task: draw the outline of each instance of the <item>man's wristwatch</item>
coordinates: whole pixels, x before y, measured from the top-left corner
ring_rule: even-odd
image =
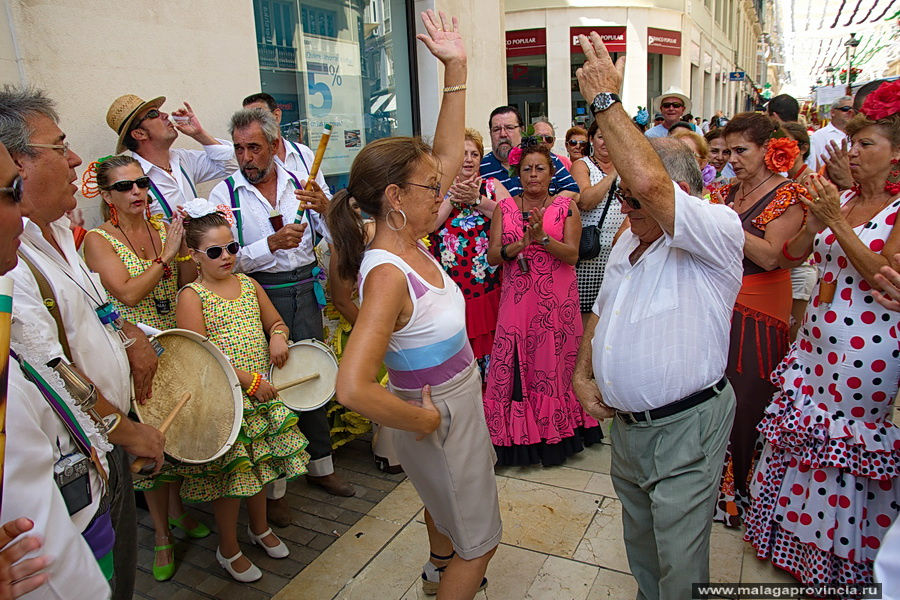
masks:
[[[547,246],[550,242],[550,236],[546,234],[545,235],[540,241],[539,239],[537,243],[543,246]]]
[[[596,96],[591,104],[591,110],[593,114],[605,111],[617,102],[621,103],[621,99],[617,94],[609,92],[602,92],[596,95]]]

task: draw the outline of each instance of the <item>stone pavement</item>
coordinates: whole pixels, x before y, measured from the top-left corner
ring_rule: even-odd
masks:
[[[158,584],[149,573],[152,537],[146,512],[142,521],[139,582],[137,596],[181,600],[191,598],[224,598],[294,600],[423,600],[419,578],[422,563],[427,559],[427,542],[421,503],[410,482],[399,476],[382,475],[373,465],[367,442],[359,440],[336,454],[339,471],[361,492],[357,498],[337,499],[309,487],[303,481],[290,483],[289,492],[295,501],[297,526],[277,531],[291,548],[291,557],[277,562],[246,544],[243,551],[266,573],[261,581],[246,586],[232,582],[214,560],[216,537],[175,546],[181,561],[173,582]],[[499,468],[497,477],[504,531],[502,543],[488,569],[489,588],[477,595],[479,600],[597,600],[602,599],[631,600],[637,590],[628,568],[621,531],[621,508],[609,478],[610,448],[606,443],[586,449],[561,467]],[[756,558],[750,546],[742,541],[740,533],[715,524],[712,533],[711,576],[714,582],[793,582],[790,577]],[[212,525],[212,517],[207,513],[202,515]]]
[[[288,483],[288,496],[294,509],[294,526],[273,529],[291,550],[290,557],[280,560],[271,559],[259,548],[250,544],[246,534],[247,516],[243,506],[239,518],[238,535],[242,550],[264,573],[263,579],[251,584],[238,584],[216,563],[215,552],[218,540],[211,505],[189,506],[188,511],[208,525],[215,532],[203,540],[190,540],[181,530],[175,530],[177,570],[172,580],[162,583],[154,581],[151,570],[153,555],[153,535],[152,522],[146,510],[138,508],[138,568],[135,598],[178,600],[220,598],[224,599],[261,600],[270,598],[287,584],[355,523],[387,496],[406,476],[383,473],[376,468],[371,454],[369,437],[352,441],[338,449],[334,456],[336,471],[357,489],[356,497],[338,498],[306,483],[304,478]]]

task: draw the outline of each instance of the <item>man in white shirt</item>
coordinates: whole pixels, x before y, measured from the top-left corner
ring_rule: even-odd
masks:
[[[72,597],[109,598],[109,586],[82,533],[99,508],[103,492],[102,483],[96,464],[88,464],[87,486],[92,492],[92,498],[85,503],[83,494],[71,517],[63,495],[54,478],[54,466],[64,454],[76,450],[70,435],[33,383],[27,380],[20,368],[23,348],[16,343],[17,356],[10,359],[6,411],[6,449],[3,465],[4,486],[1,519],[4,524],[0,541],[0,598],[19,597],[59,600]],[[16,252],[22,230],[21,212],[19,207],[21,184],[16,167],[4,145],[0,144],[0,278],[17,264]],[[89,418],[76,407],[71,407],[82,423]],[[106,459],[102,448],[97,451],[98,461]],[[31,522],[29,527],[19,528],[25,517]],[[75,480],[84,487],[85,481],[80,477]],[[29,530],[32,534],[20,536],[21,532]],[[18,538],[17,542],[6,545],[13,538]],[[38,548],[44,556],[36,555]],[[60,557],[52,562],[49,557]],[[1,310],[9,312],[8,305]]]
[[[589,99],[621,180],[618,194],[631,225],[612,249],[602,286],[584,334],[573,378],[574,390],[586,410],[599,419],[613,417],[611,478],[623,508],[623,530],[630,567],[639,587],[638,598],[665,600],[691,598],[691,586],[708,582],[709,538],[721,467],[733,419],[735,399],[724,373],[727,360],[731,312],[742,282],[743,234],[738,216],[728,208],[701,200],[702,178],[690,152],[669,139],[647,140],[636,131],[614,93],[621,87],[624,60],[614,67],[598,34],[581,40],[587,61],[577,73],[582,95]]]
[[[308,179],[315,155],[313,151],[306,145],[288,140],[282,136],[280,138],[275,160],[281,166],[303,179]],[[281,126],[282,112],[272,95],[262,92],[250,95],[243,100],[242,105],[244,109],[258,108],[268,111],[273,117],[278,125]],[[315,180],[326,196],[330,200],[332,195],[325,180],[324,172],[320,169],[317,174]],[[302,133],[298,131],[298,137]]]
[[[679,90],[675,88],[671,88],[670,90],[659,96],[654,101],[654,107],[660,110],[664,120],[645,132],[645,136],[649,138],[667,137],[672,126],[681,121],[683,114],[691,112],[691,102],[689,98]]]
[[[160,110],[167,98],[159,97],[146,101],[132,94],[126,94],[116,99],[109,108],[106,119],[109,126],[118,135],[116,154],[129,149],[151,181],[151,213],[163,215],[167,222],[177,207],[198,196],[196,184],[227,177],[236,167],[232,145],[226,140],[214,138],[204,129],[188,103],[169,114]],[[203,146],[203,150],[171,149],[179,131],[192,138]]]
[[[830,122],[824,127],[810,134],[810,154],[807,160],[808,167],[813,170],[818,170],[824,164],[828,156],[828,149],[831,142],[835,142],[838,146],[847,138],[845,131],[847,123],[855,116],[856,112],[853,107],[853,98],[849,96],[843,96],[831,106],[830,115]]]
[[[164,437],[155,429],[127,419],[131,396],[129,374],[133,376],[137,400],[141,402],[151,394],[151,382],[156,369],[156,356],[147,339],[134,324],[124,322],[123,332],[136,341],[126,352],[117,333],[101,323],[96,310],[108,300],[97,275],[90,272],[78,254],[64,213],[75,207],[75,169],[82,161],[71,149],[58,125],[52,101],[37,90],[6,87],[0,93],[0,142],[8,148],[22,179],[21,213],[25,217],[19,252],[23,260],[8,274],[14,282],[12,337],[44,357],[66,357],[97,386],[99,396],[96,408],[100,415],[118,414],[120,422],[107,436],[114,447],[105,457],[110,483],[110,516],[115,533],[113,599],[130,599],[133,593],[137,552],[134,498],[126,452],[162,464]],[[38,279],[45,281],[49,293],[44,295]],[[58,330],[56,318],[62,323],[63,331]],[[33,414],[43,423],[38,410]]]
[[[329,200],[315,182],[311,191],[304,190],[305,181],[275,162],[281,132],[272,115],[266,110],[256,108],[237,111],[231,119],[230,129],[240,169],[211,190],[210,201],[216,205],[221,204],[232,207],[236,222],[232,230],[241,247],[235,266],[235,271],[247,273],[262,285],[290,331],[290,339],[294,341],[312,338],[322,340],[324,336],[320,299],[324,300],[320,280],[324,275],[318,266],[314,249],[318,236],[330,244],[331,238],[323,216]],[[352,497],[356,490],[334,473],[329,424],[324,407],[298,413],[298,426],[309,441],[307,449],[310,455],[307,480],[335,495]],[[291,511],[284,498],[285,480],[279,480],[267,489],[269,521],[282,527],[291,522]]]

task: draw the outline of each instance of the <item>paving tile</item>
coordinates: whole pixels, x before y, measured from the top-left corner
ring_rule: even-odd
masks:
[[[532,467],[499,467],[496,471],[497,475],[555,486],[579,491],[583,491],[590,481],[592,474],[588,471],[561,466],[551,467],[530,466]]]
[[[770,561],[766,560],[761,560],[756,557],[756,550],[748,543],[743,544],[743,556],[740,582],[759,583],[769,582],[776,583],[796,583],[796,580],[788,573],[772,565]]]
[[[590,493],[597,494],[610,498],[617,498],[617,496],[610,475],[606,473],[592,473],[588,484],[585,486],[583,491]]]
[[[615,499],[605,498],[602,503],[597,509],[592,521],[573,556],[577,560],[615,570],[623,572],[630,572],[623,539],[622,528],[621,503]]]
[[[637,591],[637,584],[633,577],[629,574],[603,568],[601,567],[587,596],[587,600],[629,600],[636,597]]]
[[[483,591],[488,600],[508,600],[524,598],[547,558],[546,554],[540,553],[501,543],[489,564],[486,574],[490,585]]]
[[[740,581],[745,545],[750,546],[742,541],[743,529],[737,529],[727,528],[720,523],[713,523],[710,542],[710,581],[717,583],[732,583]]]
[[[277,600],[301,600],[331,598],[343,588],[344,584],[359,572],[363,567],[400,529],[400,525],[366,516],[334,542],[334,543],[275,596]]]
[[[380,502],[367,513],[371,517],[399,523],[406,523],[422,509],[422,503],[412,483],[407,479],[401,483]]]
[[[413,521],[404,527],[371,561],[358,575],[349,581],[335,600],[369,600],[376,595],[381,598],[389,599],[401,598],[408,589],[420,579],[421,569],[428,552],[428,540],[425,525]]]
[[[556,556],[549,556],[545,561],[524,597],[527,600],[586,600],[599,571],[598,567],[575,561],[569,560]]]
[[[583,451],[568,458],[566,462],[566,467],[585,470],[596,473],[610,473],[611,447],[605,444],[596,444],[583,450]]]
[[[583,492],[550,486],[522,480],[498,476],[497,480],[501,515],[504,527],[502,542],[543,553],[572,557],[597,508],[595,501],[597,497]]]

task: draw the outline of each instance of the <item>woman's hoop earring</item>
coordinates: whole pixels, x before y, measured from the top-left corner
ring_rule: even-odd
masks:
[[[400,231],[406,227],[407,223],[407,217],[405,213],[402,209],[397,209],[391,208],[385,216],[385,221],[388,227],[392,230],[396,232]],[[391,222],[390,218],[392,213],[396,213],[394,212],[401,214],[403,221],[401,227],[394,227]]]

